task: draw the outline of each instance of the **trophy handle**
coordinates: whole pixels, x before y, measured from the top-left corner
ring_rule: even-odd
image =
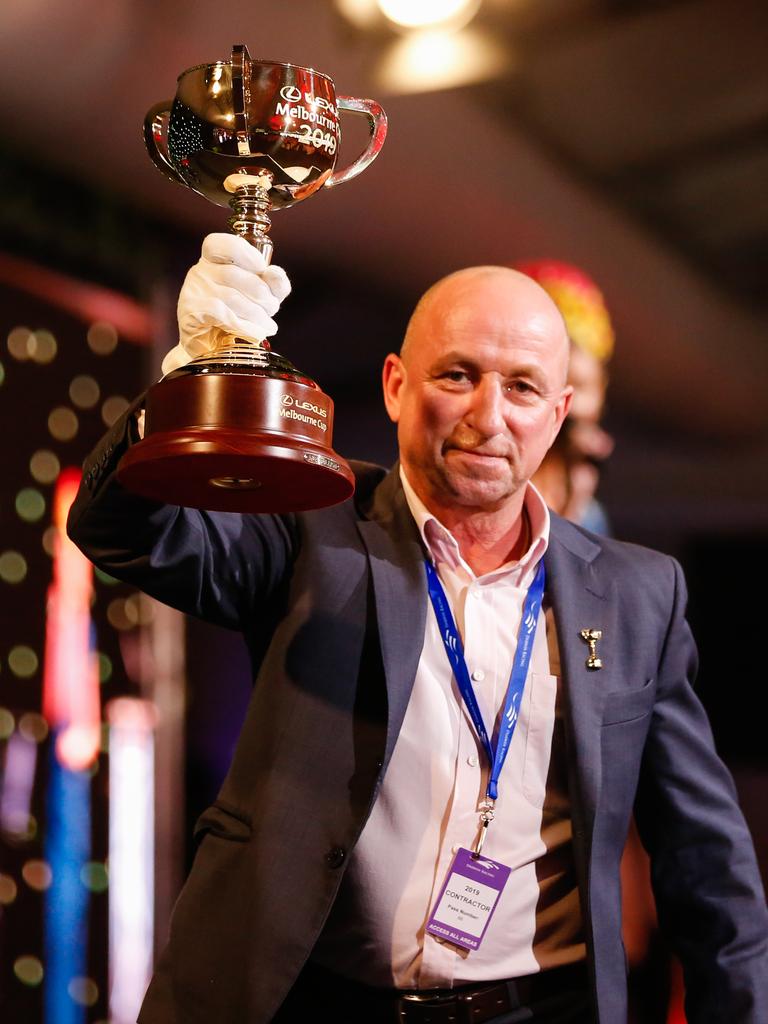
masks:
[[[171,180],[177,183],[185,184],[184,180],[177,172],[170,159],[168,151],[168,126],[171,110],[171,101],[164,101],[154,105],[147,113],[144,120],[144,139],[146,147],[151,158],[160,171]]]
[[[366,149],[352,164],[332,174],[323,187],[329,188],[349,180],[363,171],[378,155],[386,138],[387,130],[387,117],[381,106],[373,100],[344,96],[337,96],[337,104],[339,109],[362,115],[368,118],[370,126],[371,139]]]

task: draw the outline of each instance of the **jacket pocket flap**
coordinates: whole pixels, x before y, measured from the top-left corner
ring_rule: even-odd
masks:
[[[655,679],[649,679],[642,688],[632,690],[612,691],[605,694],[602,725],[604,726],[632,721],[646,716],[652,709],[656,696]]]

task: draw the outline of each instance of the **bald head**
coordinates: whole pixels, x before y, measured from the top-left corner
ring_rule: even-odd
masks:
[[[418,496],[444,524],[457,521],[457,516],[498,513],[506,521],[520,514],[525,486],[554,439],[571,402],[571,388],[567,386],[569,344],[563,319],[548,294],[527,276],[508,268],[488,266],[462,270],[439,281],[421,299],[409,323],[400,355],[390,354],[385,361],[383,377],[385,403],[390,417],[397,423],[401,463]]]
[[[562,386],[566,381],[570,346],[563,318],[555,303],[539,285],[526,275],[507,267],[489,265],[466,268],[444,277],[428,289],[420,299],[409,321],[400,352],[401,358],[406,365],[411,361],[415,349],[423,344],[434,343],[437,338],[450,336],[455,332],[463,333],[476,332],[483,322],[493,332],[508,333],[513,336],[526,331],[533,332],[546,344],[562,369]]]

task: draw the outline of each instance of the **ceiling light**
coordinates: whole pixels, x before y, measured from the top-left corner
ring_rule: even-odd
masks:
[[[408,28],[424,28],[450,23],[455,27],[468,22],[478,9],[480,0],[378,0],[378,4],[385,17],[396,25]]]
[[[336,7],[342,16],[358,29],[368,29],[376,26],[380,19],[381,13],[376,0],[335,0]]]
[[[502,74],[509,69],[511,61],[509,52],[484,34],[467,29],[456,32],[448,32],[440,30],[414,32],[395,40],[382,59],[377,76],[381,86],[391,92],[403,94],[459,87],[486,80]]]

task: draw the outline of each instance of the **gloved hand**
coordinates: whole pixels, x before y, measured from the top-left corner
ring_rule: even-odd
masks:
[[[291,292],[291,285],[284,270],[277,266],[269,266],[260,252],[238,235],[227,233],[208,234],[203,243],[201,258],[188,272],[179,295],[177,311],[179,330],[179,344],[166,355],[162,364],[162,373],[166,374],[195,358],[212,351],[216,328],[221,328],[231,335],[257,341],[273,336],[279,328],[273,319],[283,299]]]

